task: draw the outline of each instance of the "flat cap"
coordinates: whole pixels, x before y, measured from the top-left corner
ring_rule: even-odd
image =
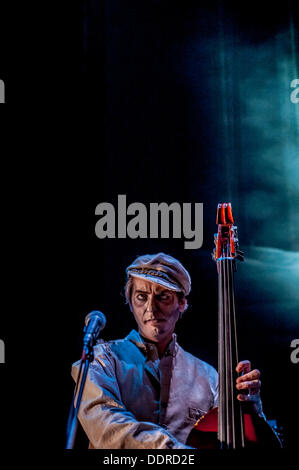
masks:
[[[140,278],[162,285],[171,290],[184,293],[184,295],[188,295],[191,289],[191,279],[189,273],[179,261],[172,256],[162,253],[156,254],[148,254],[137,257],[131,265],[126,268],[127,277],[131,276]]]

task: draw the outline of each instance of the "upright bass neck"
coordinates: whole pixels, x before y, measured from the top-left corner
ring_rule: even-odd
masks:
[[[240,404],[236,399],[236,391],[235,386],[236,374],[235,369],[238,359],[237,329],[236,320],[234,294],[234,272],[236,268],[236,258],[243,260],[242,254],[239,250],[237,231],[237,227],[235,226],[230,203],[218,204],[216,222],[218,225],[218,232],[214,235],[215,246],[213,257],[217,264],[218,280],[218,362],[219,384],[218,437],[219,443],[221,448],[237,448],[245,446],[244,425],[242,411]]]

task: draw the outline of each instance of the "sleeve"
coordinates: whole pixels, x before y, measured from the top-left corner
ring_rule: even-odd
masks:
[[[258,395],[251,395],[249,401],[253,403],[254,410],[255,410],[258,415],[262,418],[266,420],[266,417],[263,411],[263,407],[261,398],[260,394],[256,394]]]
[[[210,409],[214,408],[218,406],[219,382],[219,378],[218,373],[214,367],[210,365],[206,364],[207,368],[207,372],[209,379],[210,388],[212,396],[212,400],[211,404]]]
[[[214,380],[212,388],[214,400],[213,408],[218,406],[219,390],[219,379],[218,374],[215,370],[214,376]]]
[[[102,345],[101,353],[89,366],[78,415],[79,420],[90,442],[89,448],[100,449],[188,449],[192,448],[180,442],[166,430],[158,425],[150,422],[143,422],[137,421],[133,414],[127,410],[122,402],[120,392],[115,374],[115,368],[113,360],[108,354]],[[77,382],[80,361],[72,365],[72,376]]]

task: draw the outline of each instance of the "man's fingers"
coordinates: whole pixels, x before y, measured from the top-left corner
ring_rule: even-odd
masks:
[[[240,373],[242,372],[247,373],[251,371],[251,365],[250,361],[246,360],[242,361],[241,361],[237,364],[236,369],[237,372]]]
[[[254,389],[250,390],[250,393],[246,394],[239,394],[237,395],[237,399],[240,401],[249,401],[257,403],[259,400],[260,402],[260,397],[259,390],[255,390]]]
[[[255,369],[237,378],[236,381],[238,383],[252,380],[259,379],[260,375],[260,371],[257,369]]]
[[[261,385],[261,384],[260,380],[256,379],[254,380],[237,383],[236,386],[237,389],[240,390],[248,389],[251,395],[259,393]]]
[[[249,401],[251,400],[250,395],[238,394],[237,397],[238,400],[241,401]]]

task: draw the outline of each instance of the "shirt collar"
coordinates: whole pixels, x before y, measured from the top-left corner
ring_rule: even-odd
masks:
[[[148,355],[148,352],[150,348],[150,346],[154,346],[155,347],[153,343],[145,341],[147,340],[141,336],[137,331],[133,329],[129,334],[127,337],[127,339],[134,343],[145,355]],[[177,343],[176,338],[177,340],[177,336],[174,332],[172,338],[164,353],[164,356],[172,356],[174,357],[176,353],[177,347],[176,348]]]

